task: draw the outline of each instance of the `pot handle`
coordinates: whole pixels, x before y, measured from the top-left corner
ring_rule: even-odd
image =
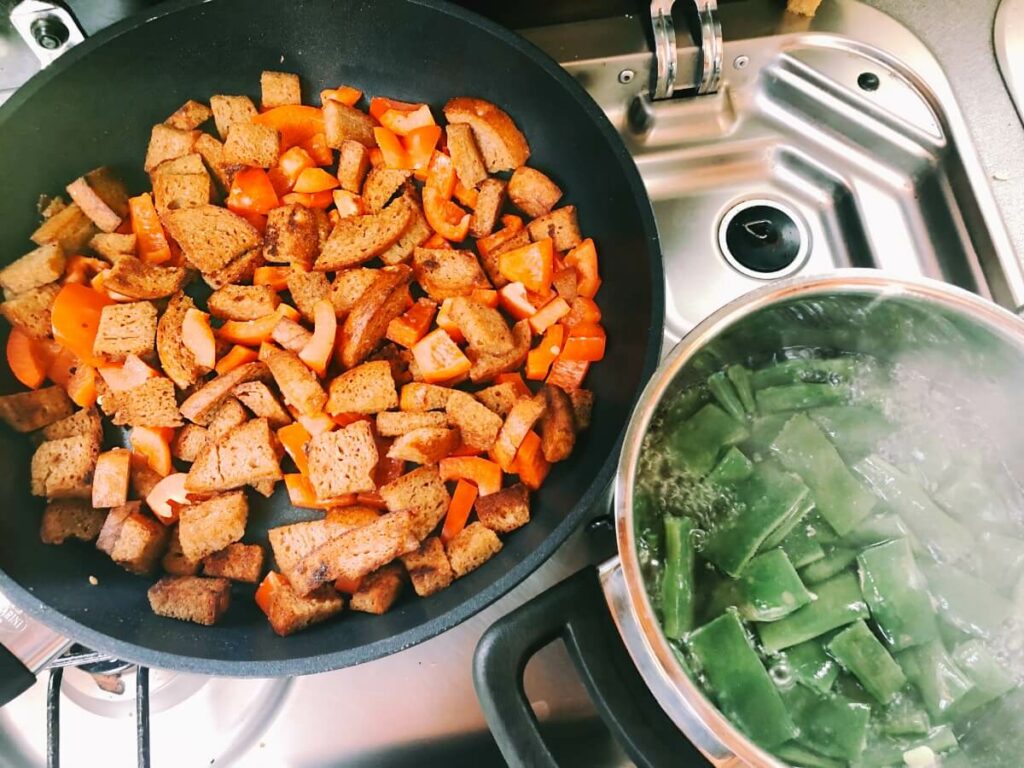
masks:
[[[523,674],[528,660],[547,644],[559,638],[564,640],[581,678],[607,726],[630,757],[639,767],[668,765],[705,766],[709,764],[672,723],[641,680],[609,614],[595,567],[587,567],[495,622],[481,637],[474,656],[474,684],[488,725],[506,761],[513,766],[557,768],[557,761],[541,736],[535,716],[524,691]]]
[[[71,645],[71,641],[25,614],[0,593],[0,707],[11,701],[30,687],[35,681],[36,674]]]

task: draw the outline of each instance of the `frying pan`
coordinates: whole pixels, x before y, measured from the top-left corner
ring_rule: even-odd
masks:
[[[37,534],[43,502],[29,495],[30,441],[7,431],[0,435],[0,589],[12,606],[0,605],[0,637],[9,648],[30,646],[25,634],[42,624],[57,635],[137,664],[215,675],[272,677],[316,673],[370,660],[406,648],[454,626],[506,593],[552,553],[605,490],[615,467],[621,435],[637,395],[657,363],[663,324],[663,275],[653,215],[636,168],[611,125],[583,89],[540,51],[510,32],[470,12],[433,0],[211,0],[184,0],[114,26],[72,50],[22,88],[0,111],[0,221],[0,261],[10,261],[28,250],[40,193],[59,194],[66,183],[97,165],[111,165],[135,191],[149,188],[141,169],[150,129],[190,98],[206,99],[213,93],[257,93],[261,69],[298,72],[309,104],[322,87],[352,84],[368,93],[429,102],[436,110],[451,96],[472,94],[503,106],[526,134],[532,150],[531,165],[549,172],[578,208],[581,229],[599,245],[604,284],[599,297],[610,342],[606,359],[593,368],[586,384],[597,393],[592,425],[569,460],[556,466],[532,504],[533,522],[506,538],[504,549],[484,566],[428,599],[405,598],[382,617],[351,613],[288,638],[275,637],[253,600],[252,589],[235,585],[231,610],[218,626],[204,627],[154,616],[145,595],[153,580],[129,575],[88,545],[45,546]],[[270,500],[252,497],[247,541],[264,542],[267,528],[312,517],[290,506],[281,486]],[[9,698],[27,685],[41,663],[43,639],[37,642],[30,671],[8,652],[0,653],[0,692]],[[19,389],[5,370],[0,375],[0,392]]]

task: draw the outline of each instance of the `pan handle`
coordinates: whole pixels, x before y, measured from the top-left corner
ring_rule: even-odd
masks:
[[[35,681],[35,676],[51,661],[69,648],[72,642],[25,614],[0,593],[0,706],[4,705],[28,689]]]
[[[707,766],[707,762],[664,713],[638,675],[609,614],[595,567],[587,567],[494,623],[481,637],[474,656],[474,683],[485,717],[503,756],[510,765],[543,768],[558,768],[556,759],[541,736],[538,723],[524,691],[523,674],[530,657],[553,640],[563,639],[581,678],[604,721],[631,759],[639,766]]]

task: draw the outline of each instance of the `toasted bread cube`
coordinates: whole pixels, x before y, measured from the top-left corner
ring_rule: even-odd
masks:
[[[368,361],[373,362],[382,361],[388,363],[391,368],[392,377],[397,385],[403,385],[412,381],[412,374],[410,368],[412,361],[412,355],[411,351],[392,342],[386,342],[378,350],[369,356]]]
[[[398,398],[390,364],[384,361],[375,361],[361,364],[336,377],[329,385],[329,395],[326,409],[329,414],[350,413],[373,414],[397,407]]]
[[[327,402],[327,396],[315,375],[294,353],[286,350],[274,350],[267,358],[266,363],[285,401],[306,415],[314,415],[322,411]]]
[[[162,215],[171,210],[197,207],[209,204],[211,199],[212,187],[209,175],[203,167],[199,173],[159,173],[153,177],[153,193],[156,210]]]
[[[202,133],[197,140],[195,146],[195,151],[200,154],[207,168],[217,181],[221,189],[225,194],[229,191],[234,174],[241,167],[227,163],[224,157],[223,144],[211,135]]]
[[[487,177],[487,170],[483,159],[474,137],[472,128],[466,123],[451,123],[446,128],[447,144],[458,179],[466,188],[477,188]]]
[[[150,176],[154,181],[160,176],[166,174],[178,174],[185,175],[206,173],[206,169],[201,154],[194,152],[183,156],[164,161],[151,172]]]
[[[86,500],[76,499],[50,501],[46,506],[42,518],[39,536],[44,544],[61,544],[69,538],[74,538],[86,542],[94,541],[99,534],[107,515],[105,510],[93,509]]]
[[[272,334],[273,340],[286,350],[298,354],[312,338],[313,333],[297,322],[287,317],[281,317],[276,325]]]
[[[344,607],[344,598],[330,585],[325,585],[304,596],[299,596],[289,583],[272,572],[266,579],[273,579],[274,587],[267,592],[267,604],[262,606],[275,633],[284,637],[327,619],[341,612]]]
[[[516,385],[510,382],[500,383],[478,391],[474,394],[477,399],[490,410],[502,417],[506,416],[520,396]]]
[[[578,293],[578,274],[575,268],[571,267],[567,267],[556,271],[553,276],[552,284],[559,297],[571,305],[576,298]]]
[[[168,232],[180,245],[185,256],[196,268],[205,273],[214,272],[226,266],[240,255],[257,247],[261,239],[257,230],[243,218],[223,207],[212,205],[204,205],[191,208],[170,211],[163,220]]]
[[[376,488],[373,477],[374,470],[378,461],[378,452],[368,421],[358,421],[338,430],[313,436],[307,446],[308,472],[310,481],[318,498],[329,499],[351,493],[373,492]]]
[[[167,549],[162,558],[161,565],[165,573],[176,576],[191,576],[197,574],[202,564],[200,561],[191,560],[185,556],[182,551],[177,524],[171,530]]]
[[[529,352],[532,339],[532,333],[528,320],[521,320],[514,325],[512,331],[513,340],[515,345],[513,349],[504,354],[493,354],[478,352],[470,371],[470,379],[475,383],[490,381],[501,373],[517,370],[525,364]]]
[[[445,409],[449,397],[454,390],[446,387],[418,382],[405,384],[402,388],[400,398],[400,408],[404,411],[419,412]]]
[[[182,404],[180,410],[183,416],[193,422],[204,426],[208,425],[219,407],[231,394],[237,385],[248,381],[267,380],[269,373],[267,366],[261,362],[254,362],[241,365],[227,373],[216,377],[208,382],[201,388],[188,397]]]
[[[193,423],[186,423],[176,433],[171,445],[172,455],[176,458],[191,463],[196,459],[208,440],[208,434],[206,428]]]
[[[450,306],[450,317],[468,343],[470,348],[480,353],[496,355],[508,354],[515,346],[514,338],[502,314],[498,310],[462,296],[453,299]]]
[[[239,490],[183,507],[180,511],[178,527],[178,533],[183,553],[190,560],[198,561],[241,539],[244,534],[248,516],[248,504],[244,491]]]
[[[92,436],[77,435],[67,438],[43,442],[34,452],[31,463],[31,491],[33,495],[54,498],[90,498],[91,492],[89,487],[99,452],[100,445]]]
[[[199,135],[199,131],[193,130],[181,130],[165,124],[158,124],[153,126],[144,164],[144,170],[149,173],[165,161],[183,156],[192,153],[196,141]]]
[[[459,430],[455,429],[432,427],[423,427],[408,432],[396,438],[390,447],[387,454],[388,458],[408,461],[419,464],[435,464],[452,453],[460,444]]]
[[[197,129],[212,116],[212,111],[203,103],[193,100],[188,100],[165,120],[166,124],[174,128],[187,131]]]
[[[191,351],[184,345],[182,327],[187,311],[195,306],[191,298],[178,291],[170,300],[157,325],[156,346],[161,366],[177,387],[184,389],[193,385],[205,371],[196,361]],[[191,397],[185,402],[193,402],[195,398]]]
[[[369,152],[364,144],[354,140],[343,140],[338,148],[340,151],[337,175],[342,188],[352,193],[359,194],[368,171],[370,167]]]
[[[563,195],[562,190],[545,174],[535,169],[525,166],[521,166],[515,170],[508,183],[507,190],[508,196],[511,202],[528,216],[534,218],[548,214]]]
[[[359,265],[381,254],[397,242],[412,221],[414,207],[407,197],[402,195],[379,212],[344,218],[338,221],[324,245],[313,267],[318,271],[336,271]]]
[[[102,443],[103,437],[103,426],[99,415],[94,407],[84,408],[45,427],[41,431],[42,439],[47,440],[56,440],[79,435],[89,436],[98,445]]]
[[[530,237],[534,242],[548,238],[552,238],[554,250],[566,251],[578,245],[582,239],[577,221],[576,206],[569,205],[554,210],[531,221],[527,227]]]
[[[145,499],[157,484],[162,480],[163,476],[153,469],[143,457],[132,455],[130,482],[133,495]]]
[[[373,213],[380,211],[403,189],[407,181],[412,176],[412,171],[385,168],[381,167],[371,169],[366,177],[362,193],[362,197],[368,212]]]
[[[111,509],[107,516],[96,542],[97,548],[109,555],[113,561],[130,572],[144,575],[152,572],[165,551],[169,537],[169,530],[158,521],[142,512],[140,501],[131,501],[122,506]]]
[[[368,575],[363,579],[357,591],[352,595],[349,605],[351,610],[380,615],[388,611],[399,596],[405,580],[404,568],[399,563],[390,563]]]
[[[358,526],[349,520],[340,520],[333,514],[329,512],[325,519],[301,522],[272,528],[268,531],[268,537],[278,569],[290,580],[297,565],[308,556],[329,542]],[[355,521],[362,525],[373,521]]]
[[[279,296],[270,286],[264,285],[253,286],[247,285],[226,285],[212,293],[207,302],[208,311],[215,317],[227,320],[247,321],[257,319],[273,313],[279,304]]]
[[[412,212],[411,219],[405,230],[394,243],[381,253],[379,257],[385,265],[393,265],[407,262],[413,254],[415,249],[423,245],[431,236],[433,232],[426,220],[419,203],[407,196]]]
[[[506,196],[506,182],[500,179],[487,178],[480,185],[477,200],[470,222],[470,234],[475,238],[481,238],[491,234],[497,224]]]
[[[228,396],[215,410],[206,428],[209,440],[219,441],[236,428],[248,421],[248,415],[240,401],[235,396]]]
[[[378,276],[378,270],[358,267],[339,271],[331,285],[331,300],[337,316],[341,321],[345,318],[367,289],[374,283]]]
[[[325,134],[328,146],[340,150],[346,140],[352,140],[372,149],[376,144],[373,129],[377,124],[373,118],[360,110],[334,101],[328,101],[323,107]]]
[[[479,567],[502,549],[502,543],[496,534],[480,522],[473,522],[468,525],[447,543],[446,552],[455,578],[460,578]]]
[[[123,425],[153,427],[176,427],[181,425],[182,421],[175,397],[175,387],[170,379],[163,377],[152,378],[129,390],[116,393],[116,410],[112,418],[114,425]]]
[[[255,481],[249,484],[256,492],[269,499],[275,492],[277,485],[277,481],[269,479]]]
[[[570,455],[575,444],[576,432],[573,405],[568,395],[559,387],[552,385],[545,385],[542,390],[546,404],[545,412],[541,419],[540,425],[543,456],[549,462],[563,461]]]
[[[166,576],[150,588],[147,593],[152,611],[158,615],[208,626],[215,624],[227,612],[230,602],[230,582],[225,579],[193,576]]]
[[[212,95],[210,102],[217,130],[221,140],[226,140],[232,127],[239,124],[248,124],[258,113],[255,106],[250,98],[246,96]]]
[[[73,404],[62,387],[52,386],[37,390],[17,393],[0,397],[0,419],[17,432],[28,432],[43,428],[72,414]]]
[[[298,74],[272,71],[263,71],[260,78],[261,86],[261,105],[264,110],[285,105],[296,105],[301,104],[301,86]]]
[[[98,356],[104,356],[116,359],[122,359],[132,354],[144,357],[154,351],[157,322],[157,311],[155,306],[147,301],[113,304],[102,307],[99,324],[93,346],[93,353]]]
[[[215,271],[202,273],[203,280],[213,289],[218,289],[232,283],[252,281],[257,269],[265,264],[261,248],[255,248],[238,256],[224,267]]]
[[[814,17],[822,0],[788,0],[787,7],[788,12],[809,17]]]
[[[92,487],[92,505],[96,508],[109,508],[124,505],[127,501],[129,485],[131,452],[122,448],[116,448],[99,455],[96,462]]]
[[[594,398],[594,394],[591,390],[577,389],[568,393],[572,404],[574,415],[574,425],[577,432],[585,431],[590,424]]]
[[[498,492],[478,497],[475,502],[475,510],[480,523],[497,533],[507,534],[527,524],[530,520],[529,491],[525,485],[519,483]]]
[[[493,173],[515,169],[524,164],[529,157],[530,151],[526,140],[509,115],[495,105],[480,99],[465,97],[458,97],[450,100],[444,107],[445,116],[450,124],[464,123],[469,125],[489,172]]]
[[[256,123],[248,123],[232,125],[224,144],[224,163],[269,168],[276,165],[280,152],[280,134],[273,127]]]
[[[265,419],[254,419],[231,431],[218,441],[208,440],[189,470],[185,486],[190,492],[203,493],[217,491],[224,491],[265,480],[278,480],[282,478],[275,439]],[[224,542],[218,549],[230,542]]]
[[[96,254],[113,263],[125,256],[135,256],[137,239],[135,234],[100,233],[95,235],[90,239],[89,246]]]
[[[511,462],[526,435],[543,415],[546,409],[546,400],[542,392],[532,397],[521,397],[513,406],[506,418],[498,434],[494,448],[495,454],[501,458],[500,462],[507,471],[504,460]]]
[[[128,195],[123,182],[116,178],[108,168],[101,167],[93,170],[69,184],[66,189],[70,197],[95,224],[103,232],[114,232],[128,217]]]
[[[377,413],[376,420],[377,434],[383,437],[396,437],[417,429],[435,427],[433,428],[445,427],[449,419],[445,413],[438,411],[417,412],[409,411],[389,411]]]
[[[41,339],[49,336],[52,330],[51,319],[51,307],[61,287],[54,282],[16,295],[0,304],[0,313],[14,326],[19,328],[32,337]]]
[[[531,241],[529,231],[524,228],[511,233],[501,242],[495,245],[486,252],[480,255],[480,261],[486,273],[492,282],[495,288],[502,288],[510,282],[500,273],[500,258],[501,254],[530,244]],[[502,233],[507,232],[503,228]]]
[[[205,576],[225,578],[231,580],[254,584],[259,582],[262,573],[265,553],[262,547],[256,544],[250,544],[232,543],[223,549],[207,556],[203,561],[203,572]]]
[[[238,385],[233,391],[236,398],[258,418],[265,418],[272,429],[277,429],[292,422],[291,416],[268,386],[259,380]]]
[[[167,297],[182,289],[188,276],[186,270],[180,267],[165,267],[145,262],[133,257],[127,256],[118,260],[107,273],[104,285],[108,290],[116,292],[133,299],[155,299]]]
[[[283,263],[290,263],[307,270],[312,266],[320,251],[319,219],[314,211],[300,204],[289,204],[272,209],[268,215],[263,247],[264,257],[268,262]]]
[[[419,542],[426,538],[444,517],[450,503],[450,497],[436,466],[422,466],[381,487],[378,491],[389,511],[410,510],[414,515],[412,532]]]
[[[380,510],[373,507],[355,505],[344,507],[335,507],[328,509],[324,519],[333,525],[344,525],[348,531],[374,522],[381,514]]]
[[[0,285],[7,295],[16,295],[54,282],[62,276],[66,265],[66,259],[62,249],[58,243],[48,243],[37,248],[0,270]]]
[[[417,281],[429,297],[439,302],[447,298],[469,295],[474,289],[490,289],[491,285],[484,273],[476,256],[471,251],[461,251],[448,248],[442,249],[416,248],[413,255],[413,265]]]
[[[401,559],[406,568],[416,594],[421,597],[426,597],[448,587],[453,580],[453,573],[442,543],[438,537],[428,537],[416,551],[404,555]]]
[[[76,202],[72,202],[57,213],[46,219],[29,238],[38,245],[53,243],[59,244],[65,254],[77,252],[81,250],[97,232],[97,227]]]
[[[318,302],[329,298],[331,287],[326,275],[320,272],[308,272],[292,271],[287,277],[287,285],[295,306],[306,320],[310,322],[314,321],[314,307]]]
[[[457,427],[461,434],[462,443],[467,447],[487,453],[493,446],[503,423],[502,418],[466,392],[455,390],[451,394],[446,405],[446,412],[449,423]]]

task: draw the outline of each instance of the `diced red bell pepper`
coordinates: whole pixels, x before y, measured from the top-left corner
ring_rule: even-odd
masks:
[[[384,167],[403,170],[412,170],[412,161],[409,155],[398,136],[383,126],[373,128],[376,141],[383,157]]]
[[[390,321],[386,333],[386,338],[406,348],[411,348],[426,334],[437,312],[438,306],[433,300],[421,298],[408,310],[402,315]]]
[[[557,359],[552,365],[546,383],[555,385],[568,392],[573,391],[580,388],[591,364],[585,361],[576,361]]]
[[[572,361],[597,362],[604,358],[606,343],[606,334],[604,328],[598,324],[579,324],[572,327],[563,345],[561,360]]]
[[[499,257],[499,270],[504,277],[513,282],[521,282],[528,290],[543,294],[549,293],[553,274],[553,248],[551,238],[545,238],[525,246],[502,253]]]
[[[520,320],[532,317],[537,312],[537,308],[531,301],[522,282],[511,282],[501,288],[498,292],[500,306],[514,318]]]
[[[598,258],[595,245],[591,238],[586,238],[567,254],[564,261],[566,265],[575,268],[578,274],[577,289],[578,295],[588,298],[594,298],[602,282],[598,269]]]
[[[565,334],[565,327],[559,324],[554,324],[547,329],[538,345],[528,353],[526,365],[526,378],[532,380],[542,380],[547,376],[551,366],[562,350]]]
[[[236,213],[244,213],[267,214],[271,210],[279,206],[278,196],[268,175],[264,169],[255,167],[248,167],[240,170],[234,175],[226,204],[229,209]]]
[[[436,189],[427,186],[423,188],[422,197],[424,214],[430,227],[447,240],[454,242],[461,242],[467,238],[471,216],[456,204],[442,197]]]
[[[138,257],[143,261],[154,264],[163,264],[171,260],[172,256],[168,241],[151,197],[148,192],[128,200],[132,231],[136,236],[136,249]]]

